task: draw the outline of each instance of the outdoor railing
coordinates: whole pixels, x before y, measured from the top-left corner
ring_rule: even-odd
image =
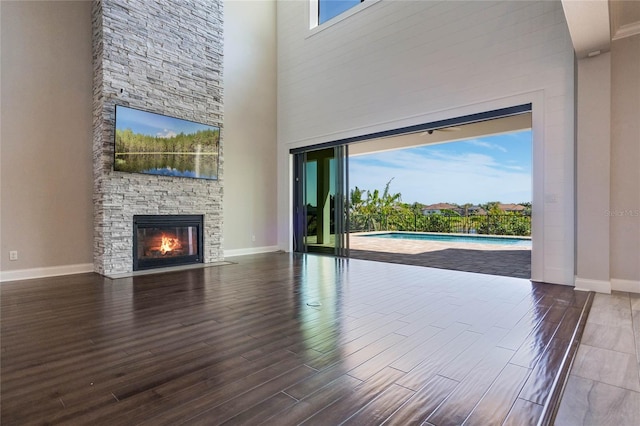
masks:
[[[393,231],[460,233],[498,235],[531,236],[531,217],[517,214],[494,214],[471,216],[450,216],[437,214],[425,215],[418,213],[407,214],[373,215],[351,214],[349,224],[350,232]]]

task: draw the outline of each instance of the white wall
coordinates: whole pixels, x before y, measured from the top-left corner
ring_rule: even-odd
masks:
[[[21,278],[23,270],[28,275],[49,275],[92,270],[92,246],[93,234],[92,205],[92,94],[91,2],[4,2],[0,4],[1,12],[2,84],[1,103],[1,235],[0,264],[2,279]],[[18,261],[9,261],[8,250],[18,250]]]
[[[610,254],[612,289],[619,290],[640,292],[640,34],[635,36],[613,41],[611,52],[611,71],[612,75],[611,94],[611,196],[610,238],[611,250]]]
[[[552,283],[573,284],[574,268],[574,206],[573,51],[560,2],[514,2],[380,1],[331,26],[310,31],[308,27],[308,1],[287,1],[278,3],[278,241],[282,250],[291,248],[290,212],[291,208],[290,193],[291,179],[289,149],[328,141],[530,102],[533,106],[534,170],[534,235],[532,267],[533,279]]]
[[[262,251],[275,250],[277,245],[276,220],[276,70],[276,11],[275,0],[263,1],[225,1],[224,6],[224,103],[225,107],[224,134],[225,167],[223,208],[224,214],[224,246],[225,256]]]
[[[640,292],[640,120],[640,39],[639,35],[614,40],[611,44],[611,52],[578,60],[577,128],[577,257],[576,288],[609,293],[613,290]]]

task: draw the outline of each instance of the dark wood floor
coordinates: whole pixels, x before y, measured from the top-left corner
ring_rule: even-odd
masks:
[[[1,420],[3,425],[46,424],[170,425],[177,424],[345,424],[520,425],[535,424],[541,413],[588,296],[569,287],[530,283],[526,280],[394,264],[274,253],[233,259],[239,264],[113,280],[87,274],[1,284]]]

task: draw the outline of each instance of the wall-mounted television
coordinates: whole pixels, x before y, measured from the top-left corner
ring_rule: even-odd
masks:
[[[207,179],[218,180],[220,127],[213,126],[118,105],[115,106],[115,143],[114,170],[116,171],[168,176]]]

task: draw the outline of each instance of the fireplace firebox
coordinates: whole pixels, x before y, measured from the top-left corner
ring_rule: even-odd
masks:
[[[133,271],[163,267],[203,263],[203,215],[135,215],[133,219]]]

